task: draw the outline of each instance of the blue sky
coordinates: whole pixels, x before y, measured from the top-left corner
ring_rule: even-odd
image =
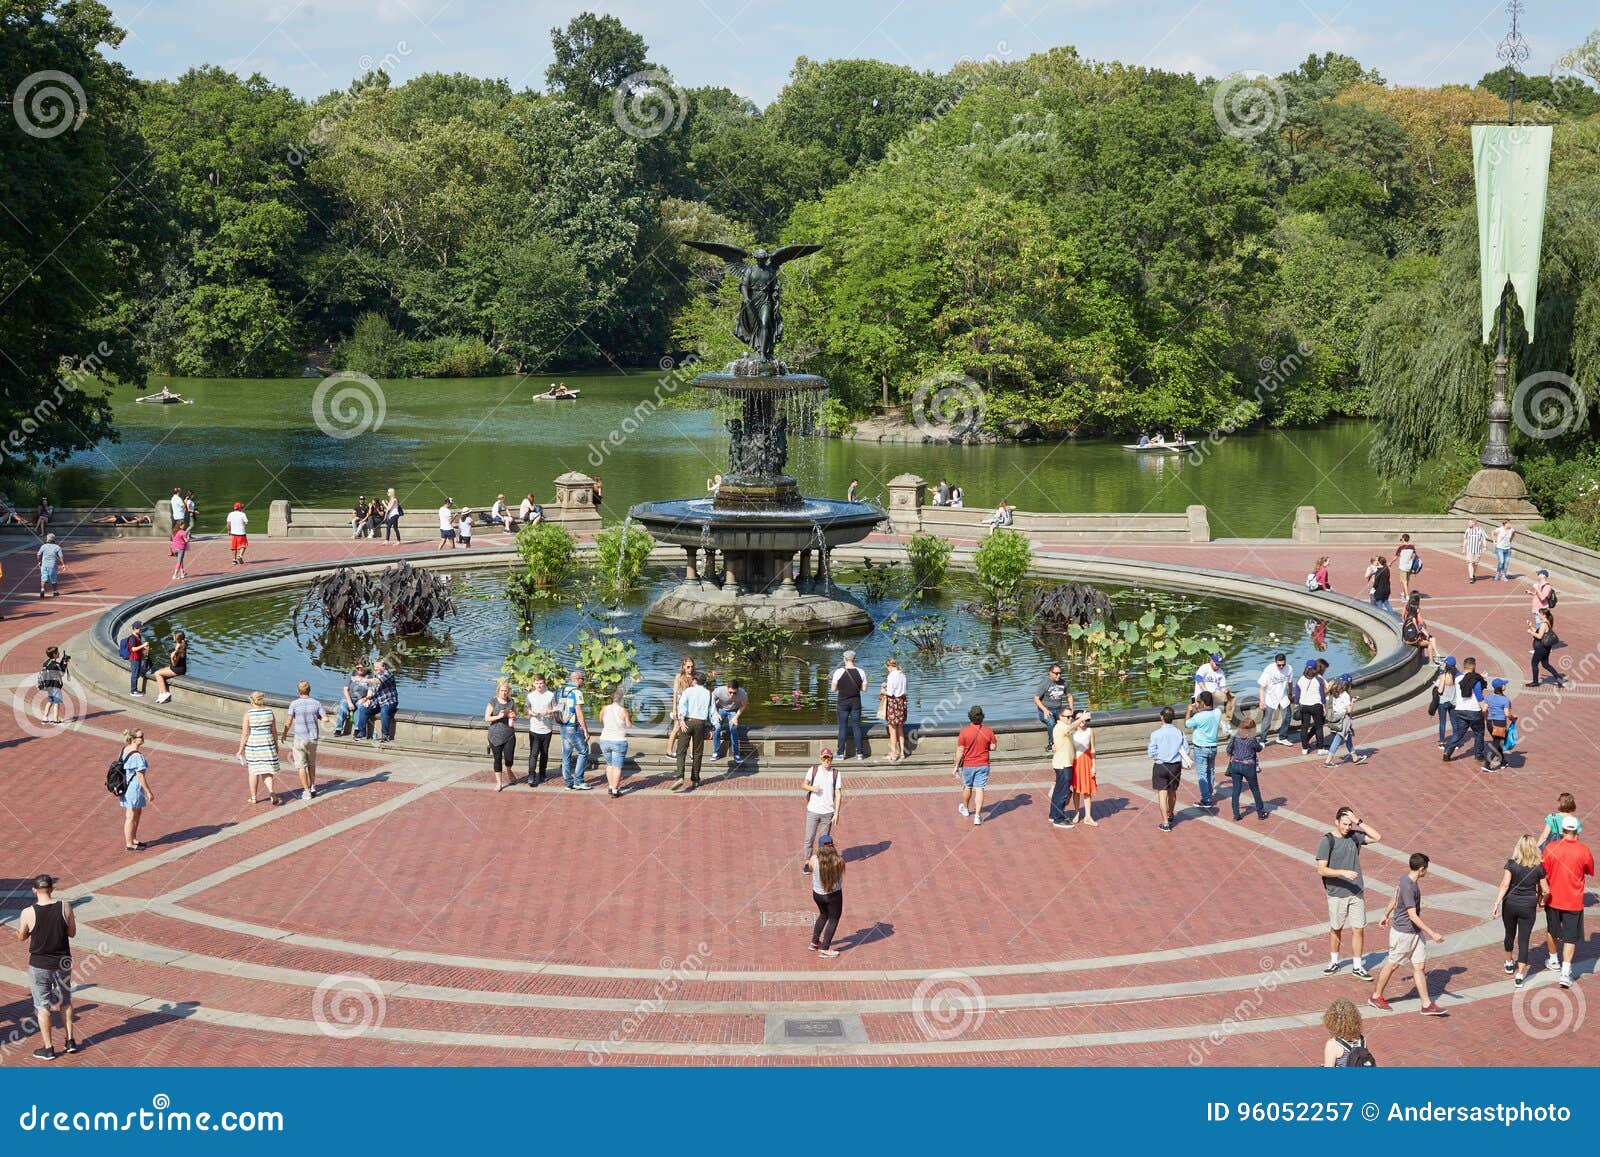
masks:
[[[834,0],[666,0],[619,3],[530,0],[106,0],[129,37],[116,55],[141,78],[174,77],[196,63],[220,64],[242,73],[256,71],[306,97],[342,88],[373,63],[386,61],[397,81],[431,70],[504,77],[516,87],[542,88],[549,50],[548,30],[585,8],[612,13],[648,40],[653,61],[670,69],[681,85],[721,83],[764,104],[776,96],[796,55],[826,58],[865,56],[941,71],[963,57],[1017,59],[1053,46],[1072,44],[1084,55],[1220,77],[1235,71],[1283,72],[1314,51],[1351,53],[1395,83],[1427,85],[1473,81],[1498,65],[1494,49],[1505,28],[1503,0]],[[1546,72],[1554,58],[1600,25],[1600,7],[1591,0],[1529,0],[1524,26],[1532,51],[1528,71]]]

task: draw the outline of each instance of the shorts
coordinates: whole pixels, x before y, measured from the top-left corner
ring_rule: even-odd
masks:
[[[980,766],[962,766],[960,770],[962,784],[966,788],[980,789],[986,786],[991,768],[987,765]]]
[[[57,581],[57,569],[54,567],[41,568],[40,579],[41,585],[50,584],[55,584]]]
[[[1547,931],[1559,944],[1580,944],[1584,939],[1583,910],[1568,910],[1548,907],[1545,910]]]
[[[39,1010],[57,1008],[71,1003],[71,963],[57,969],[30,966],[28,972],[34,1007]]]
[[[439,536],[441,540],[454,541],[457,533],[452,529],[440,529]]]
[[[230,550],[237,550],[244,549],[248,544],[248,535],[236,535],[230,534]]]
[[[611,767],[621,768],[624,764],[628,748],[628,742],[624,740],[602,740],[598,742],[605,765]]]
[[[1364,896],[1359,895],[1328,896],[1329,928],[1336,931],[1348,928],[1364,928],[1366,921]]]
[[[294,740],[291,748],[293,764],[297,771],[315,772],[318,741],[314,740]]]
[[[1158,791],[1174,791],[1180,786],[1182,772],[1182,762],[1154,762],[1152,769],[1152,789]]]
[[[1427,955],[1425,941],[1420,933],[1409,933],[1391,929],[1387,964],[1398,965],[1409,959],[1413,966],[1420,967],[1426,963]]]
[[[48,704],[59,705],[63,703],[63,693],[61,688],[57,687],[46,688],[47,700]]]

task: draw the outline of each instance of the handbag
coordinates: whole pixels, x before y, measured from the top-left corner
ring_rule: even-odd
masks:
[[[1440,706],[1440,691],[1436,684],[1431,690],[1427,713],[1431,717],[1436,716]]]
[[[1517,723],[1513,718],[1508,725],[1506,734],[1505,741],[1502,745],[1502,749],[1507,752],[1511,751],[1517,746],[1518,738]]]

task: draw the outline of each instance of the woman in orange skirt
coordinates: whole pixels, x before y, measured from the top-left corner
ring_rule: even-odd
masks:
[[[1077,713],[1073,722],[1072,740],[1077,754],[1073,764],[1072,794],[1069,799],[1069,823],[1080,805],[1083,811],[1082,824],[1089,826],[1099,826],[1092,816],[1092,799],[1097,787],[1094,768],[1095,760],[1093,733],[1090,727],[1090,713],[1085,711]]]

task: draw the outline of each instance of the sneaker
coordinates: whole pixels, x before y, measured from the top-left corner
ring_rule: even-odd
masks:
[[[1370,982],[1374,979],[1372,974],[1361,965],[1358,964],[1353,967],[1351,975],[1360,980]]]
[[[1274,741],[1277,745],[1286,746],[1295,746],[1294,741],[1284,738],[1278,738]]]
[[[829,949],[823,949],[818,952],[819,957],[826,958],[837,958],[840,954],[839,950]]]
[[[1508,975],[1515,973],[1515,963],[1508,961],[1503,964],[1503,971]]]
[[[685,789],[686,785],[684,781],[680,779],[674,783],[670,790],[672,792],[681,792]],[[567,790],[571,790],[570,784]]]
[[[131,691],[130,695],[134,697],[143,697],[143,692],[139,691]]]
[[[1421,1015],[1435,1017],[1444,1017],[1449,1015],[1446,1011],[1439,1006],[1436,1001],[1422,1006],[1420,1010]]]
[[[309,802],[312,798],[312,792],[308,789],[303,789],[299,796],[303,802]]]
[[[1322,970],[1324,974],[1330,975],[1338,973],[1342,967],[1342,962],[1336,960],[1331,962]]]
[[[1159,825],[1159,830],[1166,832],[1170,832],[1172,829],[1172,824],[1169,822],[1163,822]]]
[[[1355,755],[1352,760],[1352,763],[1358,765],[1365,763],[1368,757],[1365,755]]]
[[[820,949],[820,945],[814,942],[808,945],[808,951],[816,952]]]
[[[1480,767],[1481,772],[1488,774],[1493,774],[1495,770],[1486,764]]]
[[[972,820],[974,825],[980,825],[982,821],[980,813],[972,813]]]
[[[52,1048],[41,1047],[34,1050],[32,1054],[33,1058],[37,1060],[52,1061],[58,1056]]]
[[[1514,987],[1520,989],[1524,987],[1527,979],[1526,975],[1518,975],[1513,978]]]
[[[867,757],[861,753],[857,753],[854,757],[855,760],[859,762],[864,762]]]
[[[958,807],[959,814],[964,817],[970,815],[971,813],[965,803],[961,803]]]
[[[1535,688],[1541,685],[1536,681],[1534,682],[1525,682],[1522,686],[1525,688]]]
[[[156,700],[157,704],[163,704],[171,700],[172,696],[170,692],[159,694]]]
[[[593,790],[593,786],[586,781],[580,781],[576,786],[576,790],[584,791]]]
[[[64,1052],[68,1054],[77,1054],[79,1047],[74,1038],[68,1037],[65,1044]]]
[[[1562,970],[1559,983],[1561,988],[1568,989],[1572,988],[1574,983],[1574,979],[1570,971]]]
[[[570,791],[578,790],[575,785],[569,783],[564,785],[565,790]],[[681,784],[679,787],[675,787],[673,790],[681,790]]]
[[[1558,957],[1552,955],[1547,957],[1546,969],[1550,971],[1560,971],[1561,967],[1561,963]]]
[[[1390,1004],[1382,997],[1375,994],[1368,998],[1367,1003],[1369,1006],[1380,1010],[1387,1011],[1391,1009]]]
[[[1063,829],[1069,829],[1074,825],[1069,822],[1060,820],[1053,820],[1049,822],[1053,827]]]

